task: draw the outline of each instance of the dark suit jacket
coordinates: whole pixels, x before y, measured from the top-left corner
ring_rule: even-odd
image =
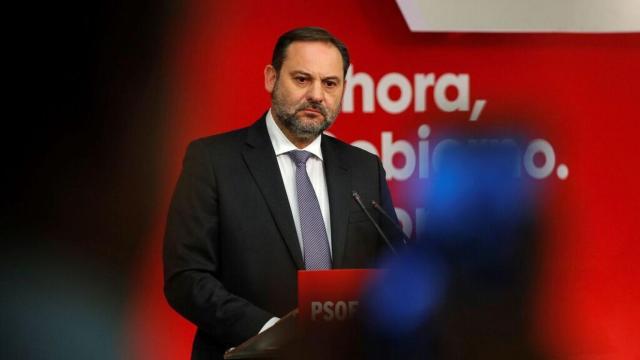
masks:
[[[223,351],[255,335],[271,317],[283,315],[297,307],[297,271],[305,267],[285,189],[263,117],[250,127],[227,133],[196,140],[189,145],[170,208],[164,243],[164,262],[165,296],[172,307],[198,327],[193,347],[192,359],[221,358]],[[333,268],[362,268],[375,266],[376,257],[384,246],[372,225],[352,198],[352,190],[358,191],[365,202],[376,201],[395,216],[382,165],[376,156],[323,134],[321,145],[330,205]],[[389,234],[388,224],[381,223]],[[370,211],[379,220],[380,216]]]

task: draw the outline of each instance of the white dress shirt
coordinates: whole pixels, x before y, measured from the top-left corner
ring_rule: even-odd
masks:
[[[296,172],[296,165],[286,152],[294,150],[304,150],[314,154],[307,160],[306,169],[320,205],[321,212],[326,229],[330,252],[332,251],[329,201],[323,164],[323,158],[321,150],[321,136],[318,136],[313,142],[303,149],[298,149],[285,135],[276,124],[269,109],[266,116],[266,125],[270,140],[274,149],[291,210],[296,230],[301,251],[304,255],[304,248],[301,231],[297,199],[296,182],[295,178]],[[274,316],[264,324],[259,333],[261,333],[275,324],[280,319]]]
[[[321,136],[319,136],[311,143],[303,149],[298,149],[285,135],[276,124],[273,118],[270,110],[266,116],[266,124],[268,133],[277,158],[280,171],[292,213],[301,251],[304,255],[304,249],[301,231],[298,207],[295,174],[296,176],[296,167],[293,161],[287,153],[293,150],[304,150],[314,154],[307,160],[306,169],[309,177],[317,197],[325,226],[329,243],[330,252],[332,252],[331,235],[329,200],[323,164],[323,158],[321,150]]]

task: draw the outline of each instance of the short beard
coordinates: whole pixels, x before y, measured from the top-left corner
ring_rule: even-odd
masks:
[[[333,112],[329,110],[323,105],[319,103],[306,101],[294,109],[288,109],[278,90],[278,81],[276,81],[272,95],[272,108],[274,117],[280,121],[293,135],[302,140],[313,140],[331,126],[337,116],[339,111]],[[321,113],[323,117],[323,121],[319,124],[311,123],[303,123],[296,117],[296,113],[305,109],[313,109]]]

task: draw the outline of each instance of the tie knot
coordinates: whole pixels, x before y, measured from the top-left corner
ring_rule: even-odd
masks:
[[[305,165],[307,161],[312,155],[310,152],[302,150],[292,150],[287,153],[294,162],[298,168],[299,167]]]

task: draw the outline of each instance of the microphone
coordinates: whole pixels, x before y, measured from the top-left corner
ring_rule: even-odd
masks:
[[[402,237],[403,245],[407,245],[407,242],[411,240],[408,237],[404,232],[399,223],[394,220],[381,206],[374,201],[372,199],[371,203],[374,208],[393,224],[395,228],[399,231]]]
[[[352,191],[352,195],[354,199],[378,232],[378,234],[382,237],[385,242],[387,246],[392,252],[395,256],[398,253],[385,235],[382,230],[366,209],[366,208],[362,202],[360,196],[356,191]]]

